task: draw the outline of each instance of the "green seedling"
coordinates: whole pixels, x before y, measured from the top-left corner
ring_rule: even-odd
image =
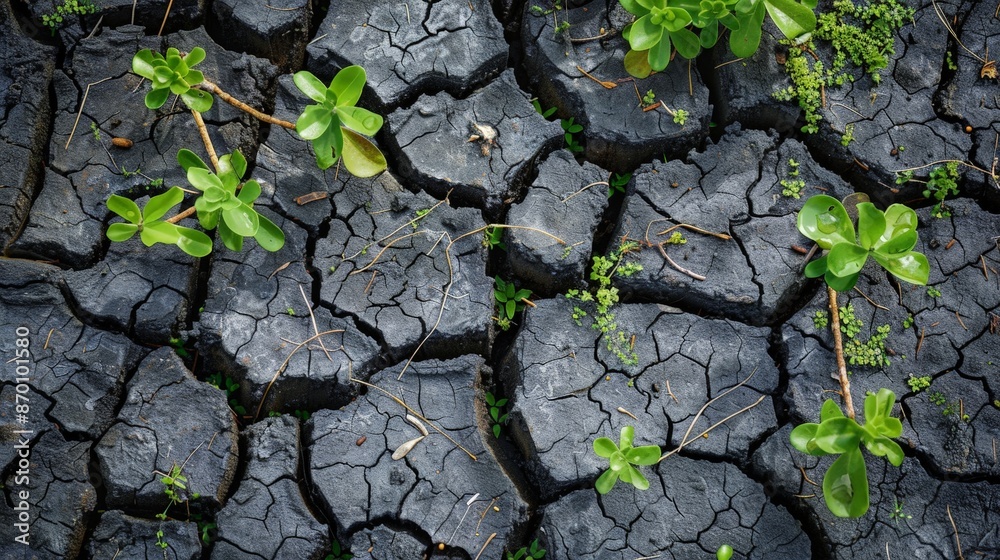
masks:
[[[358,177],[371,177],[384,171],[387,165],[384,155],[372,142],[363,136],[373,136],[382,126],[384,120],[381,116],[356,105],[362,93],[367,78],[364,68],[355,65],[346,67],[336,74],[329,86],[325,86],[321,81],[308,71],[297,72],[293,77],[293,81],[300,91],[318,104],[306,106],[296,123],[296,131],[304,139],[312,142],[319,169],[328,169],[343,157],[344,164],[348,171]]]
[[[101,132],[96,123],[92,121],[90,125],[94,139],[100,141],[101,137]]]
[[[506,251],[506,247],[502,240],[503,238],[503,229],[496,227],[487,227],[484,231],[483,247],[489,249],[494,249],[498,248]]]
[[[169,211],[183,200],[184,191],[175,185],[165,193],[150,198],[141,211],[135,201],[116,195],[111,195],[106,203],[109,210],[126,220],[127,223],[114,223],[108,226],[106,235],[111,241],[124,242],[139,233],[140,239],[147,247],[159,243],[174,244],[191,256],[200,257],[208,255],[212,248],[212,240],[201,231],[177,225],[160,219]]]
[[[911,374],[907,380],[907,384],[914,393],[918,393],[928,388],[931,384],[932,380],[931,376],[924,376],[916,377]]]
[[[824,310],[816,310],[813,316],[813,320],[814,326],[817,330],[822,330],[828,327],[829,323],[829,312]]]
[[[896,396],[890,389],[882,388],[875,394],[870,394],[866,397],[864,407],[866,423],[863,427],[856,420],[846,417],[837,403],[830,398],[822,405],[820,423],[805,423],[794,428],[790,435],[790,442],[796,449],[811,456],[840,455],[825,473],[822,487],[825,501],[831,512],[836,516],[856,518],[866,514],[870,504],[869,489],[865,460],[860,448],[861,443],[872,455],[884,457],[894,466],[901,466],[904,457],[902,449],[893,439],[902,434],[902,422],[891,415]]]
[[[840,142],[842,146],[847,147],[854,138],[854,132],[855,126],[853,123],[845,125],[845,129]]]
[[[509,414],[502,412],[503,407],[507,405],[508,399],[506,398],[496,399],[492,393],[486,392],[484,398],[486,403],[489,407],[489,415],[491,420],[492,432],[495,438],[499,438],[502,428],[509,420]]]
[[[847,291],[853,288],[869,255],[897,278],[915,284],[926,285],[930,270],[927,258],[922,254],[913,250],[917,242],[917,217],[913,210],[901,204],[893,204],[884,213],[869,202],[858,203],[858,232],[856,238],[854,225],[843,204],[834,198],[826,195],[819,195],[809,198],[798,215],[797,225],[800,232],[826,250],[827,254],[809,263],[804,270],[809,278],[824,277],[828,286],[838,291]]]
[[[606,197],[610,198],[617,193],[624,194],[626,186],[631,179],[632,173],[627,173],[623,175],[616,173],[614,173],[609,180],[608,196]]]
[[[618,480],[631,484],[641,491],[649,488],[649,481],[635,466],[648,466],[656,464],[660,459],[660,447],[655,445],[633,447],[634,430],[633,426],[624,426],[621,431],[619,444],[615,444],[610,438],[604,437],[597,438],[593,444],[594,452],[600,457],[609,459],[610,467],[595,481],[595,486],[599,494],[607,494],[613,487]]]
[[[795,180],[785,179],[780,180],[780,185],[782,188],[781,195],[789,198],[800,199],[802,192],[806,185],[804,181],[800,179]]]
[[[581,125],[574,122],[574,118],[572,117],[568,119],[562,119],[560,123],[564,131],[564,137],[567,148],[570,152],[578,153],[583,151],[583,147],[575,137],[574,135],[583,131],[584,127]]]
[[[625,57],[625,68],[633,77],[644,78],[653,72],[664,71],[675,52],[684,59],[693,59],[704,49],[711,49],[720,39],[720,25],[730,30],[730,49],[736,57],[750,57],[759,47],[765,13],[769,15],[782,33],[791,40],[812,31],[816,25],[816,18],[812,10],[816,4],[815,0],[805,0],[801,3],[794,0],[704,0],[700,2],[676,0],[619,0],[621,5],[638,19],[623,29],[622,33],[631,48]]]
[[[179,50],[172,47],[167,50],[166,56],[145,48],[134,55],[132,62],[132,72],[151,81],[152,89],[145,97],[145,105],[152,110],[158,109],[164,104],[171,93],[180,96],[182,101],[192,110],[199,112],[206,112],[212,107],[213,99],[209,93],[192,87],[204,82],[204,74],[192,67],[204,60],[206,53],[202,47],[196,47],[182,57]]]
[[[331,553],[326,556],[324,560],[351,560],[355,556],[347,549],[343,548],[341,544],[335,538],[331,544]]]
[[[42,24],[49,28],[52,36],[54,36],[57,30],[68,16],[73,15],[85,15],[97,13],[97,7],[92,4],[91,0],[64,0],[61,4],[57,5],[54,13],[42,15]]]
[[[641,101],[644,106],[652,105],[655,101],[655,92],[650,88],[643,97]]]
[[[556,107],[550,107],[549,109],[543,110],[539,100],[536,98],[532,98],[531,102],[535,110],[539,114],[544,118],[549,119],[556,111]]]
[[[926,291],[928,296],[932,298],[936,298],[941,297],[942,294],[940,290],[933,286],[929,286]]]
[[[227,397],[230,408],[239,416],[243,416],[247,414],[246,410],[235,397],[236,391],[239,389],[240,385],[231,379],[225,376],[218,372],[209,376],[205,381],[215,387],[226,392]]]
[[[537,538],[531,542],[530,547],[522,547],[512,555],[509,551],[506,555],[506,560],[537,560],[545,557],[546,550],[540,547]]]
[[[253,206],[262,191],[260,184],[255,180],[241,181],[246,172],[247,161],[238,150],[219,158],[219,173],[215,174],[196,154],[186,149],[181,149],[176,158],[187,174],[188,181],[203,194],[194,201],[200,225],[207,230],[218,229],[220,237],[227,248],[234,251],[242,251],[244,237],[253,237],[263,249],[273,252],[279,250],[284,244],[284,234],[275,224],[255,210]]]
[[[665,243],[672,245],[682,245],[687,243],[687,240],[684,236],[680,231],[674,231]]]
[[[498,309],[497,320],[498,325],[504,330],[508,329],[516,313],[524,309],[526,302],[533,293],[527,289],[517,289],[513,282],[506,282],[496,275],[494,294]]]
[[[799,169],[800,163],[791,157],[788,161],[788,175],[791,177],[797,177],[800,173]]]
[[[890,514],[890,518],[898,525],[899,520],[908,520],[912,519],[912,515],[906,514],[903,509],[903,502],[898,500],[894,498],[893,510]]]

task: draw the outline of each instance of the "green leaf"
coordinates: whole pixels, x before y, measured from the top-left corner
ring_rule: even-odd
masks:
[[[189,228],[178,226],[176,231],[179,235],[176,244],[179,248],[189,255],[200,258],[208,255],[212,249],[212,241],[207,235],[200,231]]]
[[[185,171],[186,172],[192,168],[201,168],[209,171],[208,165],[198,156],[193,151],[183,148],[178,151],[177,158],[178,162]]]
[[[154,74],[153,55],[150,49],[143,49],[136,53],[132,60],[132,72],[147,79],[152,80]]]
[[[383,126],[383,118],[379,115],[361,107],[337,107],[336,111],[342,122],[342,125],[367,136],[372,136]]]
[[[705,49],[710,49],[717,43],[719,36],[719,21],[715,19],[709,21],[705,27],[700,31],[699,38],[700,46]]]
[[[614,453],[618,452],[619,449],[611,439],[606,437],[599,437],[593,443],[593,448],[596,455],[603,458],[610,458]]]
[[[491,418],[495,421],[497,421],[499,417],[499,409],[498,409],[494,407],[490,409],[490,414]]]
[[[866,443],[866,447],[874,456],[886,457],[889,462],[894,466],[899,467],[902,463],[905,457],[902,449],[898,444],[887,437],[883,436],[875,437],[872,441]]]
[[[828,269],[828,260],[827,255],[824,255],[819,258],[808,263],[804,269],[804,273],[807,278],[815,278],[820,277],[827,273]]]
[[[308,71],[301,71],[293,74],[293,82],[300,91],[315,102],[322,104],[326,101],[327,87],[314,75]]]
[[[111,195],[106,202],[108,209],[129,222],[138,225],[142,223],[142,214],[137,204],[133,201],[127,198],[116,195]]]
[[[634,465],[647,466],[656,464],[660,459],[660,448],[654,445],[646,446],[634,447],[625,454],[628,461]]]
[[[363,178],[375,176],[384,171],[387,167],[386,159],[380,150],[369,140],[349,129],[341,129],[343,133],[343,150],[344,164],[348,171],[356,177]]]
[[[618,473],[609,468],[596,480],[595,487],[598,493],[602,495],[607,494],[614,486],[618,479]]]
[[[833,399],[827,399],[821,407],[820,422],[835,418],[843,418],[845,416],[840,407]]]
[[[878,244],[886,228],[886,222],[884,213],[879,210],[871,202],[862,202],[857,204],[858,216],[858,231],[860,246],[866,250],[870,250]]]
[[[844,453],[852,449],[857,449],[860,442],[863,430],[854,420],[844,417],[829,419],[821,423],[816,431],[815,442],[818,447],[828,453]]]
[[[825,195],[816,195],[807,200],[797,217],[797,227],[803,235],[819,244],[821,248],[829,250],[839,243],[856,243],[853,223],[842,203],[835,198]]]
[[[508,399],[504,398],[502,398],[495,402],[497,407],[502,407],[506,405],[508,401]]]
[[[313,147],[317,160],[317,166],[322,170],[327,169],[337,162],[340,157],[340,152],[334,152],[333,141],[333,134],[331,128],[326,131],[312,142]]]
[[[169,89],[172,93],[176,95],[180,95],[184,94],[190,90],[190,86],[182,80],[178,79],[174,79],[174,80],[170,82]]]
[[[245,158],[238,149],[230,154],[228,154],[230,163],[238,179],[242,179],[246,172],[247,166],[247,162]]]
[[[206,230],[212,230],[217,227],[221,218],[221,209],[215,209],[209,208],[209,205],[205,197],[199,197],[195,199],[195,207],[200,226]]]
[[[258,213],[259,228],[253,237],[262,248],[270,252],[275,252],[279,250],[283,247],[285,240],[284,234],[280,228],[263,215]]]
[[[261,185],[255,180],[248,180],[238,194],[237,197],[239,201],[252,207],[253,203],[261,195]]]
[[[245,237],[250,237],[255,235],[259,227],[259,220],[257,212],[245,204],[241,204],[235,208],[223,211],[222,216],[223,220],[228,228],[235,234]]]
[[[202,72],[197,70],[190,70],[185,77],[184,80],[189,86],[193,86],[202,83],[204,80],[204,76]]]
[[[505,302],[505,306],[506,314],[508,318],[513,318],[516,312],[516,302],[513,300],[509,300]]]
[[[632,444],[634,436],[634,428],[631,426],[624,426],[621,430],[619,444],[619,449],[624,450],[632,447]]]
[[[648,51],[643,51],[629,50],[624,57],[624,65],[627,72],[632,76],[639,79],[643,79],[647,77],[651,74],[652,70],[648,60]]]
[[[686,28],[682,28],[670,33],[670,38],[679,55],[687,59],[693,59],[697,57],[701,50],[701,43],[698,35]]]
[[[662,26],[652,23],[651,16],[647,14],[641,17],[633,23],[628,37],[631,48],[635,50],[650,50],[660,42],[665,31]]]
[[[867,260],[869,252],[860,246],[853,243],[837,243],[830,251],[828,255],[827,264],[828,270],[837,276],[844,277],[856,274],[861,270]]]
[[[875,248],[875,252],[880,254],[886,258],[895,258],[912,250],[915,246],[918,240],[918,236],[917,232],[913,230],[903,231],[889,240],[884,242],[880,239]]]
[[[824,498],[830,511],[836,516],[856,518],[862,516],[869,509],[869,490],[865,463],[860,450],[856,448],[843,454],[829,468],[824,476],[823,485]]]
[[[495,438],[499,438],[501,431],[501,426],[498,424],[494,424],[492,427],[492,431]]]
[[[232,231],[224,220],[219,222],[218,233],[219,231],[219,237],[227,248],[234,252],[238,252],[242,250],[244,237]]]
[[[170,95],[170,89],[153,89],[144,97],[144,102],[147,107],[152,110],[156,110],[162,106]]]
[[[328,90],[336,95],[336,105],[339,107],[352,106],[356,105],[362,93],[366,80],[366,72],[361,66],[353,65],[343,69],[336,74]]]
[[[130,239],[138,230],[138,226],[130,223],[115,223],[109,225],[106,235],[111,241],[120,242]]]
[[[761,1],[750,12],[743,14],[738,13],[736,17],[740,27],[730,33],[730,48],[734,55],[740,58],[746,58],[754,54],[759,46],[761,40],[762,26],[765,10]]]
[[[196,167],[190,167],[186,173],[189,183],[199,190],[206,192],[213,187],[223,189],[223,184],[220,178],[206,168]]]
[[[824,279],[828,286],[834,290],[840,292],[846,292],[853,289],[859,277],[859,273],[841,277],[828,270],[824,276]]]
[[[764,4],[769,15],[776,25],[788,39],[794,39],[815,29],[816,25],[816,17],[812,10],[793,0],[764,0]]]
[[[152,222],[144,225],[140,233],[140,237],[143,243],[147,246],[151,246],[157,243],[175,244],[181,236],[177,231],[177,226],[167,222]]]
[[[647,61],[651,70],[658,72],[663,71],[669,64],[672,46],[669,34],[664,33],[662,39],[651,47],[647,52]]]
[[[620,3],[625,10],[634,15],[639,16],[648,13],[649,9],[645,8],[641,5],[635,0],[619,0]]]
[[[818,447],[815,441],[815,435],[819,425],[814,423],[805,423],[794,428],[790,434],[790,442],[793,447],[802,452],[812,456],[826,456],[828,453]]]
[[[885,212],[886,227],[879,244],[880,245],[907,232],[916,232],[918,224],[918,219],[916,213],[910,208],[901,204],[893,204],[888,207]],[[912,246],[905,250],[912,250]],[[914,245],[916,242],[916,238],[914,238]]]
[[[318,105],[309,105],[305,109],[296,122],[296,130],[301,137],[306,140],[314,140],[322,136],[327,131],[331,124],[333,119],[333,113],[328,109]]]
[[[183,57],[184,62],[188,67],[192,67],[198,64],[204,60],[206,56],[206,51],[201,47],[194,47],[188,54]]]
[[[187,91],[181,94],[181,98],[190,109],[201,113],[206,112],[211,109],[213,102],[213,97],[206,91],[195,89],[188,89]]]
[[[929,278],[930,267],[926,256],[918,252],[912,251],[901,256],[894,258],[886,258],[877,252],[872,253],[875,260],[893,275],[900,279],[912,284],[921,285],[926,285]]]
[[[146,204],[142,212],[143,220],[147,223],[157,220],[182,201],[184,197],[184,191],[178,187],[174,186],[164,193],[160,195],[152,197]]]
[[[640,490],[649,490],[650,484],[646,477],[637,469],[630,465],[628,465],[625,472],[628,474],[621,477],[623,481],[627,479],[634,487]]]

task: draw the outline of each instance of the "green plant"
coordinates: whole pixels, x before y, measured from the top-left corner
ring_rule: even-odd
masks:
[[[308,71],[297,72],[293,77],[293,81],[300,91],[318,104],[306,106],[296,123],[296,130],[303,139],[312,141],[319,169],[328,169],[342,157],[347,170],[358,177],[371,177],[385,170],[387,165],[384,155],[373,143],[362,135],[373,136],[381,127],[384,121],[381,116],[356,105],[362,93],[367,78],[364,68],[355,65],[346,67],[337,73],[328,87]]]
[[[684,236],[680,231],[674,231],[665,243],[673,245],[682,245],[687,243],[687,240]]]
[[[618,193],[625,194],[625,188],[630,180],[632,175],[630,172],[623,175],[616,173],[614,173],[609,180],[608,198],[611,198],[614,194]]]
[[[805,0],[801,3],[794,0],[704,0],[697,2],[690,0],[619,0],[622,6],[638,18],[623,29],[622,33],[631,48],[625,57],[625,68],[635,78],[644,78],[654,71],[661,71],[666,68],[674,51],[685,59],[694,59],[703,48],[710,49],[716,44],[720,36],[720,24],[730,30],[730,49],[738,58],[750,57],[757,49],[761,39],[763,21],[766,12],[785,36],[791,40],[811,31],[816,27],[816,18],[812,11],[816,4],[814,0]]]
[[[492,393],[486,392],[484,398],[486,403],[489,407],[489,414],[491,421],[491,426],[492,432],[495,438],[499,438],[501,432],[502,426],[508,422],[510,414],[502,412],[503,407],[507,405],[508,399],[504,398],[496,399]]]
[[[914,319],[913,314],[909,315],[903,320],[902,324],[903,330],[908,329],[912,327],[914,323]]]
[[[240,385],[231,379],[225,376],[221,372],[217,372],[208,376],[206,380],[207,383],[221,390],[225,391],[228,401],[230,407],[237,415],[242,416],[247,414],[246,410],[235,397],[235,393],[239,389]]]
[[[820,423],[804,423],[793,429],[790,435],[790,442],[796,449],[811,456],[840,455],[830,466],[824,476],[822,487],[825,501],[831,512],[838,517],[861,517],[869,508],[869,490],[865,460],[858,445],[863,444],[872,455],[884,457],[894,466],[901,466],[904,457],[902,449],[893,439],[902,434],[902,422],[891,415],[895,400],[894,392],[882,387],[877,394],[869,394],[865,399],[864,409],[867,422],[862,426],[855,419],[845,416],[840,407],[831,399],[826,400],[821,409]]]
[[[182,57],[179,50],[172,47],[167,50],[166,56],[148,49],[140,50],[132,59],[132,72],[151,81],[152,88],[145,98],[145,105],[152,110],[158,109],[164,104],[171,93],[180,96],[182,101],[192,110],[200,112],[208,111],[213,103],[213,98],[209,93],[192,87],[205,81],[203,73],[192,68],[205,59],[206,53],[202,47],[196,47]]]
[[[574,122],[574,117],[567,119],[561,119],[560,124],[564,131],[564,136],[567,148],[570,152],[577,153],[582,152],[583,148],[574,135],[583,131],[583,126]]]
[[[933,286],[929,286],[926,291],[926,292],[929,297],[936,298],[941,297],[942,293],[939,289]]]
[[[91,121],[90,125],[92,133],[94,139],[100,141],[101,137],[101,132],[96,123]]]
[[[783,179],[779,182],[782,188],[781,195],[787,197],[796,199],[800,199],[802,191],[806,186],[804,180],[795,180]]]
[[[551,107],[547,110],[543,110],[539,101],[536,97],[530,100],[532,104],[537,113],[547,119],[553,115],[556,111],[556,107]]]
[[[308,421],[310,419],[311,415],[307,410],[297,409],[293,411],[293,415],[301,421],[304,422]]]
[[[141,240],[147,247],[159,243],[175,244],[187,254],[197,257],[207,256],[212,250],[212,240],[201,231],[177,225],[161,219],[166,213],[183,200],[184,191],[175,185],[165,193],[150,198],[141,211],[135,201],[116,195],[111,195],[106,203],[109,210],[126,220],[127,223],[114,223],[109,225],[106,234],[110,240],[119,242],[128,240],[138,232]]]
[[[530,547],[522,547],[513,554],[507,551],[506,560],[537,560],[545,557],[546,550],[543,548],[540,549],[537,538],[531,542]]]
[[[716,556],[717,560],[730,560],[733,554],[733,547],[727,544],[722,544],[724,545],[720,545],[716,552]]]
[[[934,167],[931,171],[922,196],[929,199],[933,198],[937,202],[931,212],[934,217],[939,218],[950,217],[951,213],[944,203],[945,198],[950,195],[955,196],[959,195],[958,182],[959,177],[958,162],[951,161],[942,166]]]
[[[932,381],[931,375],[916,377],[911,374],[907,380],[907,384],[914,393],[918,393],[928,388]]]
[[[85,15],[97,13],[97,7],[92,4],[91,0],[64,0],[61,4],[56,5],[54,13],[42,15],[42,21],[43,25],[49,28],[52,36],[54,36],[57,30],[63,22],[65,18],[71,15]]]
[[[484,231],[483,245],[485,248],[492,249],[498,248],[506,251],[506,247],[502,240],[503,236],[503,232],[502,228],[494,227],[487,227]]]
[[[192,513],[190,516],[190,520],[196,522],[203,543],[207,545],[211,543],[213,537],[213,533],[217,528],[217,524],[209,521],[205,519],[203,514],[197,513]]]
[[[947,402],[947,398],[941,391],[937,391],[929,393],[928,398],[931,403],[940,406],[945,406]]]
[[[186,359],[190,357],[190,353],[188,351],[185,347],[185,342],[182,338],[176,337],[171,337],[168,341],[169,346],[171,346],[179,357]]]
[[[887,367],[891,364],[886,351],[885,342],[892,328],[887,324],[876,327],[876,332],[866,341],[861,341],[856,338],[851,338],[844,346],[843,352],[851,365],[857,365],[875,367]]]
[[[624,258],[627,253],[638,249],[638,242],[626,241],[605,257],[593,256],[590,279],[598,284],[592,292],[573,289],[567,291],[566,297],[587,304],[594,304],[595,312],[591,327],[601,332],[605,338],[606,346],[623,364],[634,365],[638,363],[638,358],[628,336],[619,329],[612,309],[619,301],[619,290],[611,284],[614,276],[628,277],[642,270],[642,266],[637,263],[624,262]],[[588,315],[581,307],[575,306],[571,316],[578,325],[582,325],[582,319]]]
[[[188,181],[203,194],[194,200],[200,226],[207,230],[218,229],[220,237],[227,248],[234,251],[241,251],[245,237],[253,237],[262,248],[269,251],[278,251],[284,244],[284,233],[271,221],[257,212],[252,206],[263,190],[256,180],[241,181],[247,169],[247,162],[238,150],[218,158],[218,174],[212,172],[201,158],[188,149],[180,149],[177,160],[186,173]]]
[[[652,105],[655,101],[655,93],[651,88],[643,96],[641,101],[643,105],[647,106]]]
[[[841,146],[847,147],[850,142],[854,140],[854,131],[855,125],[853,123],[845,125],[844,133],[841,138]]]
[[[817,133],[823,99],[822,90],[842,86],[856,77],[845,69],[848,61],[868,74],[875,84],[879,84],[881,71],[887,67],[889,59],[894,53],[895,32],[914,15],[914,10],[897,0],[875,0],[856,4],[849,0],[834,0],[833,9],[820,15],[810,39],[803,43],[787,42],[790,47],[785,65],[786,71],[793,85],[774,94],[778,100],[796,100],[802,109],[805,122],[802,132]],[[819,58],[814,44],[816,40],[829,42],[834,57],[830,61]]]
[[[646,477],[634,466],[647,466],[656,464],[660,459],[660,447],[655,445],[633,447],[634,430],[633,426],[624,426],[621,431],[619,444],[615,444],[610,438],[604,437],[597,438],[593,444],[594,452],[600,457],[609,459],[610,467],[595,481],[595,486],[599,494],[607,494],[619,479],[634,486],[641,491],[649,488],[649,483]]]
[[[506,282],[496,275],[494,294],[498,310],[496,321],[502,330],[507,330],[516,313],[524,309],[526,300],[533,294],[529,289],[517,289],[513,282]]]
[[[348,549],[344,549],[338,540],[334,539],[331,544],[331,553],[326,556],[324,560],[350,560],[353,558],[353,554]]]
[[[893,510],[890,514],[890,518],[898,525],[899,519],[906,520],[912,519],[912,515],[904,513],[903,508],[903,502],[895,498],[894,497]]]
[[[869,256],[896,277],[911,283],[925,285],[929,276],[929,263],[924,255],[913,250],[918,240],[916,213],[902,204],[893,204],[884,213],[869,202],[858,203],[858,232],[856,238],[854,225],[842,203],[834,198],[826,195],[818,195],[810,198],[798,214],[797,227],[802,234],[815,242],[828,253],[809,263],[805,269],[806,276],[812,278],[823,276],[828,286],[837,291],[846,291],[853,288],[863,267]]]
[[[826,329],[829,324],[829,312],[822,310],[816,310],[813,316],[814,327],[818,330]]]
[[[688,111],[681,109],[675,109],[674,111],[669,111],[672,115],[672,119],[674,123],[679,125],[684,126],[689,115]]]
[[[800,163],[794,159],[790,158],[788,161],[788,175],[791,177],[796,177],[800,174],[799,169]]]

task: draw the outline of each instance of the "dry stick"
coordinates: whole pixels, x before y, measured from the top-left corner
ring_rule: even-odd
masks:
[[[594,182],[587,185],[563,199],[562,202],[566,202],[590,188],[594,186],[599,185],[610,186],[607,181],[597,181],[599,182]]]
[[[302,342],[297,344],[281,364],[265,389],[258,405],[254,418],[256,420],[259,416],[267,395],[278,377],[284,370],[287,366],[292,356],[300,349],[312,341],[319,338],[324,335],[344,332],[344,329],[333,329],[316,334]]]
[[[295,130],[295,124],[290,122],[279,119],[261,112],[239,100],[224,91],[217,85],[207,80],[204,80],[198,85],[218,96],[222,100],[239,109],[264,122],[277,125],[289,129]]]
[[[835,354],[838,370],[839,381],[841,386],[841,391],[848,417],[853,420],[855,417],[855,412],[843,352],[843,345],[840,327],[840,322],[839,309],[837,303],[837,292],[828,286],[829,307],[831,319],[831,328],[834,340],[834,346]]]
[[[73,127],[65,145],[64,144],[64,149],[68,150],[68,147],[75,133],[79,121],[81,117],[83,108],[86,102],[91,86],[99,84],[114,78],[110,76],[99,81],[88,84],[79,108]]]
[[[310,301],[307,299],[301,284],[299,284],[300,293],[308,309],[314,332],[317,336],[319,333],[316,321]],[[332,358],[321,338],[318,338],[319,345],[328,359],[327,360],[332,362]]]
[[[429,425],[436,431],[444,436],[458,448],[467,454],[473,460],[478,461],[477,456],[473,454],[445,432],[424,416],[408,405],[400,398],[379,386],[369,383],[350,376],[349,380],[377,390],[388,396],[398,404],[402,406],[413,415]]]
[[[173,0],[169,0],[168,5],[159,29],[157,36],[161,36],[167,20],[169,15],[172,8]]]
[[[219,170],[219,161],[204,121],[199,111],[191,110],[197,128],[214,169],[218,174]],[[196,211],[195,207],[191,206],[178,214],[164,221],[175,224],[184,219],[193,215]]]
[[[132,8],[131,13],[131,17],[130,24],[133,25],[135,24],[134,20],[135,16],[135,10],[137,2],[137,0],[133,0]]]
[[[474,560],[479,560],[486,548],[490,543],[498,534],[495,532],[489,536]]]
[[[965,560],[962,552],[962,548],[957,527],[951,513],[950,509],[950,505],[946,505],[946,510],[947,514],[953,529],[958,553],[959,560]]]
[[[689,436],[695,424],[707,408],[715,402],[744,385],[756,374],[757,367],[744,380],[711,399],[704,404],[693,418],[681,441],[680,445],[675,449],[661,456],[658,463],[683,449],[683,447],[707,433],[722,423],[739,414],[754,407],[762,401],[765,396],[763,394],[759,400],[751,405],[729,416],[720,422],[714,425],[694,438],[689,439]]]
[[[429,209],[423,216],[419,216],[404,223],[390,233],[375,241],[364,246],[362,249],[351,255],[343,258],[343,260],[350,260],[360,255],[368,249],[371,245],[380,243],[385,240],[390,238],[400,231],[408,226],[413,226],[428,215],[435,210],[442,204],[449,203],[449,197],[453,189],[447,192],[444,198]],[[416,232],[410,236],[418,234]]]
[[[502,224],[490,224],[465,233],[450,241],[444,250],[447,263],[449,280],[444,291],[436,320],[433,326],[417,346],[406,362],[397,379],[401,379],[403,375],[411,364],[423,346],[436,331],[442,320],[447,300],[454,282],[454,272],[450,252],[452,246],[461,239],[484,231],[490,228],[496,227],[504,229],[522,229],[547,235],[562,245],[566,245],[565,241],[550,233],[540,229],[531,227]]]
[[[679,265],[668,255],[663,247],[663,243],[659,243],[657,247],[666,261],[677,270],[685,274],[698,281],[705,281],[708,277],[696,273]]]
[[[870,303],[875,307],[889,312],[888,308],[878,304],[873,300],[865,294],[856,286],[853,289],[863,297]]]

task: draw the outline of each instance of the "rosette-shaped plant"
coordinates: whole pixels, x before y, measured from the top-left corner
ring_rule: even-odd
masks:
[[[342,157],[348,171],[357,177],[371,177],[385,170],[387,165],[384,155],[373,143],[362,135],[373,136],[383,125],[383,117],[356,105],[366,82],[366,74],[363,68],[355,65],[346,67],[337,73],[328,87],[308,71],[300,71],[293,76],[294,83],[304,94],[318,104],[307,106],[296,122],[296,130],[303,139],[312,141],[319,169],[328,169]]]
[[[610,467],[597,480],[595,484],[596,490],[601,494],[607,494],[619,479],[634,486],[640,490],[647,490],[650,485],[646,477],[633,465],[642,466],[655,465],[660,459],[660,448],[656,445],[633,447],[634,428],[630,426],[624,426],[621,431],[619,444],[617,446],[610,438],[604,437],[597,438],[593,444],[594,452],[600,457],[609,459]]]
[[[918,240],[916,229],[918,222],[915,212],[902,204],[892,204],[884,213],[869,202],[857,203],[858,231],[856,236],[853,222],[843,204],[834,198],[826,195],[817,195],[808,200],[797,216],[798,231],[829,252],[806,266],[805,273],[809,278],[823,277],[829,287],[842,292],[853,288],[865,263],[870,256],[897,278],[913,284],[926,285],[929,275],[929,264],[926,256],[913,250]]]
[[[182,57],[179,50],[172,47],[167,50],[166,57],[148,49],[144,49],[135,54],[132,61],[132,71],[136,74],[150,80],[152,84],[152,90],[144,97],[147,108],[155,110],[163,105],[171,93],[180,96],[182,100],[190,109],[200,112],[208,111],[212,107],[213,99],[209,93],[192,87],[204,81],[204,74],[192,68],[206,57],[204,48],[196,47]]]

